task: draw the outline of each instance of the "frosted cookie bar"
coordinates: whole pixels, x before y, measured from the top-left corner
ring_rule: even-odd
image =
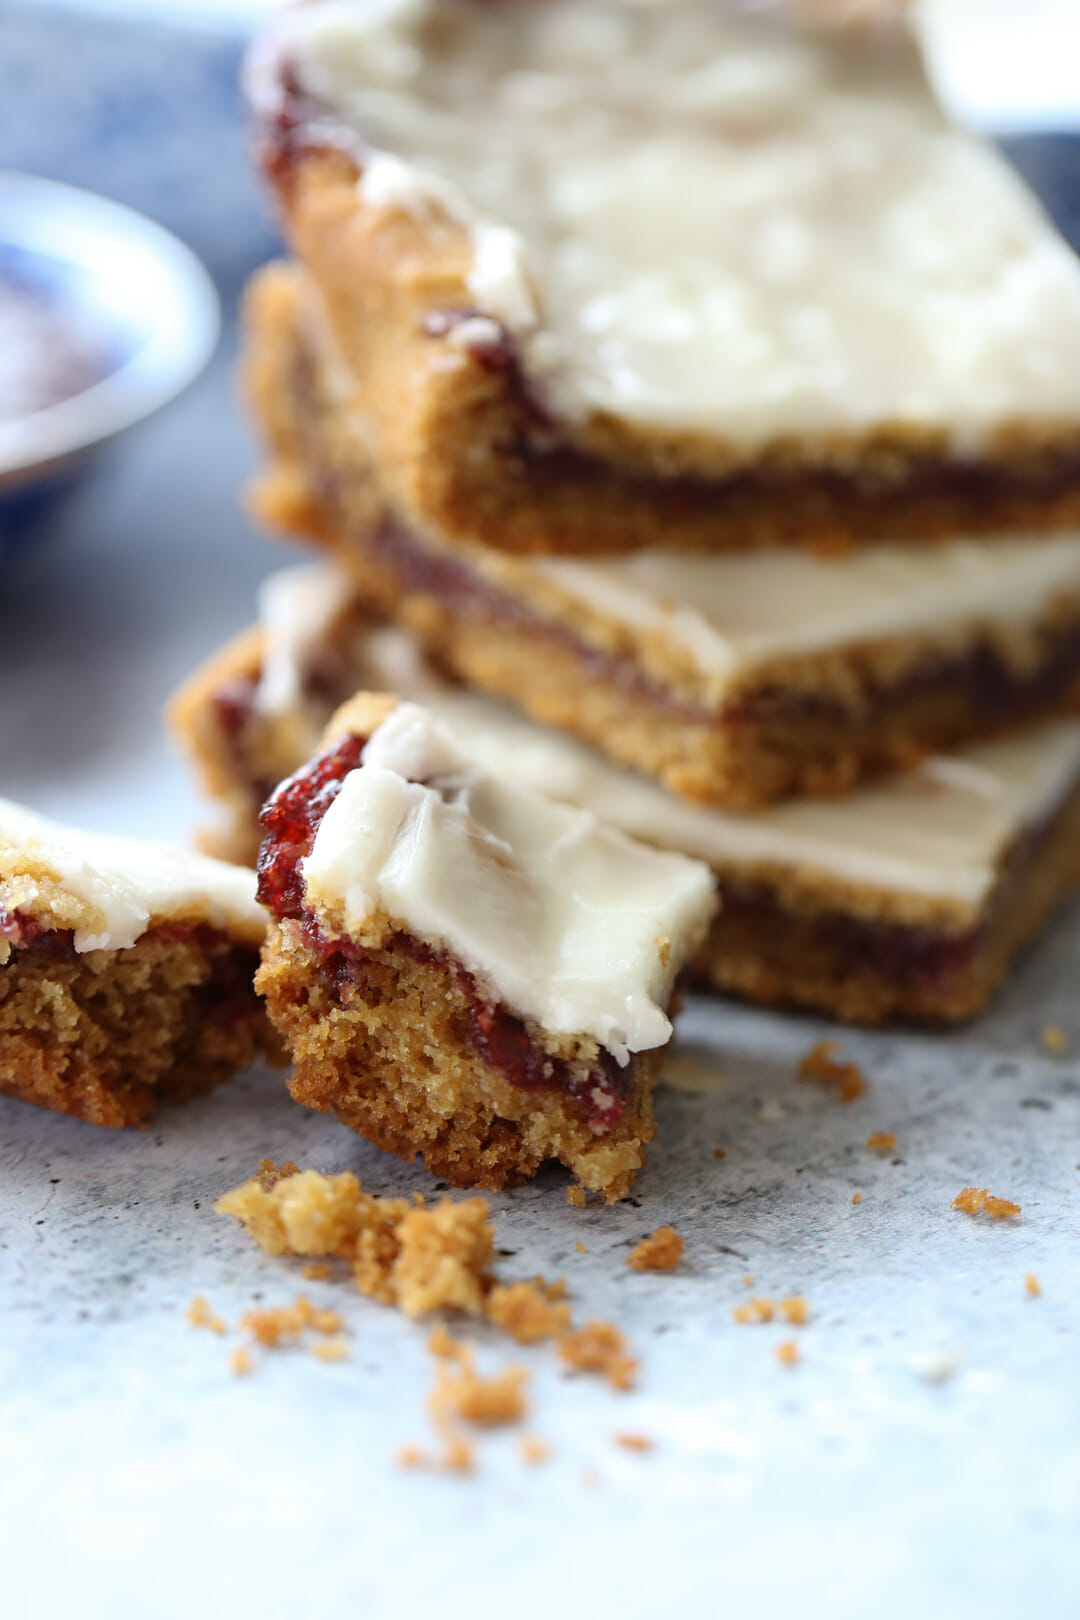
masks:
[[[1072,706],[1080,696],[1080,533],[957,540],[930,547],[884,543],[830,559],[792,550],[717,556],[665,549],[594,558],[522,558],[419,530],[379,503],[337,392],[340,364],[312,313],[301,277],[280,267],[264,274],[249,296],[248,391],[275,461],[258,494],[258,511],[273,525],[298,524],[320,536],[392,615],[416,630],[430,650],[461,678],[522,705],[538,719],[563,727],[690,798],[749,809],[786,795],[843,791],[872,774]]]
[[[714,873],[721,908],[695,960],[696,976],[720,989],[774,1004],[802,1005],[861,1023],[900,1017],[957,1021],[983,1008],[1018,954],[1080,880],[1080,721],[1058,721],[1016,737],[934,758],[839,801],[792,801],[748,816],[692,805],[564,734],[537,724],[493,699],[453,685],[424,657],[416,638],[368,618],[365,632],[352,628],[353,684],[393,688],[451,726],[457,746],[477,762],[497,768],[506,781],[588,810],[634,837],[706,861]],[[193,678],[175,709],[188,747],[200,761],[206,780],[229,780],[227,837],[233,850],[254,859],[259,801],[249,784],[262,768],[254,745],[265,719],[251,732],[223,722],[215,680],[259,691],[265,672],[292,657],[296,709],[280,712],[281,736],[311,732],[320,725],[331,694],[307,687],[304,654],[267,624],[234,652],[232,668],[213,663]]]
[[[407,519],[509,551],[592,553],[661,546],[715,550],[1048,527],[1080,521],[1080,266],[1013,171],[990,147],[951,125],[935,101],[906,25],[895,19],[848,31],[800,26],[790,9],[689,0],[324,0],[288,11],[265,35],[247,74],[260,151],[294,251],[317,279],[356,382],[352,405],[379,460],[391,501]]]
[[[267,926],[251,874],[201,856],[148,843],[67,828],[0,799],[0,1093],[106,1126],[137,1125],[161,1101],[182,1099],[208,1090],[249,1065],[271,1035],[252,984]]]
[[[549,1158],[567,1166],[584,1186],[614,1199],[627,1193],[653,1134],[651,1095],[658,1053],[672,1033],[667,1011],[677,973],[708,929],[715,906],[712,877],[702,864],[636,844],[594,818],[480,770],[453,745],[452,733],[415,704],[361,695],[334,718],[322,753],[280,787],[263,812],[264,841],[259,860],[259,895],[274,917],[257,983],[296,1066],[290,1088],[297,1101],[327,1111],[383,1148],[424,1164],[453,1184],[496,1188],[530,1176]]]

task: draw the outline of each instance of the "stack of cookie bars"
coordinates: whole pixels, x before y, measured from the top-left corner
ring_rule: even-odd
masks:
[[[173,721],[226,813],[216,852],[252,862],[260,803],[310,754],[333,709],[362,687],[423,701],[477,760],[661,847],[705,859],[715,873],[721,910],[695,960],[698,980],[766,1003],[800,1005],[856,1021],[963,1018],[977,1012],[1080,874],[1080,556],[1080,265],[999,155],[951,125],[934,100],[908,23],[893,6],[745,8],[702,0],[322,0],[287,13],[255,51],[249,81],[258,150],[295,258],[258,275],[247,301],[245,391],[270,456],[253,498],[268,525],[316,543],[324,560],[267,582],[258,626],[227,647],[177,695]]]

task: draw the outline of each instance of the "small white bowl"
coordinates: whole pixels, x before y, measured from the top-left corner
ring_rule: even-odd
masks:
[[[76,460],[142,419],[176,396],[202,370],[215,348],[220,328],[219,302],[209,275],[192,252],[162,228],[133,211],[85,191],[22,174],[0,171],[0,280],[5,279],[4,260],[17,260],[19,282],[47,298],[62,320],[65,311],[113,355],[107,370],[92,384],[54,404],[0,424],[0,497],[15,493],[67,470]]]

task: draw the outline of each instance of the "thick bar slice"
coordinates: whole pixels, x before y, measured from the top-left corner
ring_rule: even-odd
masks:
[[[939,757],[842,800],[793,802],[745,816],[690,804],[570,738],[443,678],[406,631],[337,617],[349,626],[348,640],[317,643],[340,658],[342,687],[379,684],[416,700],[452,725],[459,746],[477,760],[495,765],[507,780],[582,807],[640,839],[706,860],[714,871],[722,908],[696,958],[695,975],[716,987],[769,1003],[802,1005],[861,1023],[897,1017],[956,1021],[980,1011],[1004,979],[1014,958],[1080,882],[1080,722],[1062,721],[998,742]],[[259,750],[268,725],[283,739],[316,729],[333,694],[309,687],[303,649],[268,624],[195,676],[174,706],[174,723],[208,783],[229,783],[222,795],[230,816],[224,835],[237,857],[253,859],[258,837],[259,783],[268,760]],[[270,685],[296,693],[295,706],[271,715],[255,706],[265,669],[275,670]],[[275,587],[281,597],[303,580],[286,574]],[[234,704],[238,686],[248,693],[246,712]]]
[[[521,704],[535,717],[567,729],[691,799],[749,809],[786,795],[839,792],[876,773],[1076,705],[1080,695],[1080,533],[957,540],[934,547],[883,545],[829,560],[794,551],[715,556],[655,549],[607,559],[521,558],[412,529],[379,505],[341,388],[342,366],[304,280],[279,268],[263,275],[249,298],[249,393],[278,463],[262,486],[258,508],[271,523],[319,531],[386,609],[418,632],[431,652],[465,680]]]
[[[0,800],[0,1092],[105,1126],[137,1125],[162,1101],[183,1099],[208,1090],[249,1065],[260,1050],[277,1049],[252,984],[267,923],[250,873],[182,850],[63,827],[6,800]]]
[[[931,95],[914,42],[901,22],[841,31],[793,25],[792,8],[684,0],[327,0],[290,10],[273,24],[251,64],[249,83],[260,148],[294,252],[316,275],[358,386],[355,398],[393,503],[407,522],[514,552],[617,553],[635,547],[742,551],[763,544],[836,544],[1066,525],[1080,522],[1080,266],[1002,157],[949,123]]]
[[[331,722],[323,752],[279,788],[265,810],[258,893],[275,918],[257,983],[295,1062],[291,1094],[405,1158],[416,1156],[453,1184],[497,1187],[531,1176],[546,1159],[564,1163],[585,1187],[615,1198],[627,1193],[654,1133],[650,1100],[658,1053],[672,1032],[666,1012],[678,971],[705,935],[716,905],[711,875],[701,863],[638,845],[585,813],[477,769],[453,744],[452,735],[416,705],[361,695]]]

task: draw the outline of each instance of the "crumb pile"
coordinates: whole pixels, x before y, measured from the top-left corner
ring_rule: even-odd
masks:
[[[327,1258],[349,1266],[359,1291],[416,1319],[442,1310],[484,1319],[524,1346],[554,1340],[562,1365],[569,1371],[599,1374],[617,1391],[634,1388],[639,1367],[618,1327],[596,1319],[574,1328],[563,1280],[500,1282],[491,1269],[495,1236],[487,1201],[479,1196],[456,1202],[445,1196],[431,1206],[418,1194],[414,1200],[365,1194],[357,1177],[349,1172],[333,1175],[262,1161],[257,1175],[217,1200],[215,1212],[235,1217],[268,1254]],[[478,1373],[472,1348],[457,1341],[444,1326],[436,1326],[428,1345],[438,1364],[428,1409],[441,1446],[436,1457],[410,1445],[397,1453],[403,1467],[433,1466],[465,1474],[475,1467],[475,1450],[462,1424],[485,1428],[522,1422],[528,1413],[526,1368],[512,1364],[490,1378]],[[249,1311],[241,1323],[260,1344],[292,1343],[308,1330],[329,1334],[320,1359],[336,1359],[341,1319],[337,1312],[317,1311],[302,1295],[288,1311]],[[662,1228],[643,1243],[654,1267],[669,1269],[682,1253],[682,1240],[669,1228]],[[523,1461],[539,1462],[544,1443],[531,1438]],[[210,1309],[201,1301],[200,1317]]]

